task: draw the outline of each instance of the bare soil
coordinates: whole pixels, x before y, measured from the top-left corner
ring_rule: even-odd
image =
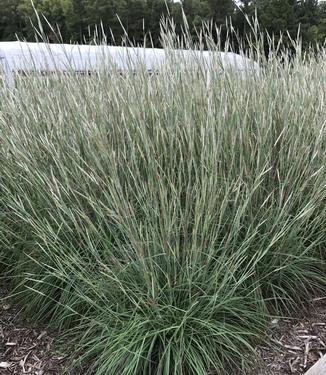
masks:
[[[60,339],[60,337],[48,332],[42,327],[35,327],[29,322],[23,319],[19,312],[8,300],[4,298],[8,293],[4,285],[0,284],[0,375],[22,374],[37,375],[59,375],[63,374],[63,370],[69,359],[63,354],[57,351],[57,343]]]
[[[318,298],[309,301],[307,310],[297,312],[297,317],[293,318],[289,318],[275,319],[271,321],[272,329],[272,347],[258,347],[257,350],[261,358],[261,364],[253,371],[252,375],[302,375],[320,359],[326,352],[326,298]]]

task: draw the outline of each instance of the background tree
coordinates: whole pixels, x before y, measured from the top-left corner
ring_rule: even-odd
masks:
[[[233,0],[207,0],[208,6],[209,4],[209,9],[210,13],[208,15],[209,18],[213,20],[213,22],[217,24],[217,25],[221,25],[225,24],[226,18],[232,16],[234,12],[235,8],[235,4]]]
[[[62,0],[34,0],[34,5],[36,10],[48,20],[53,28],[59,29],[66,40],[66,36],[67,38],[66,22]],[[20,18],[23,26],[21,31],[27,39],[33,39],[35,35],[35,31],[33,27],[37,27],[38,25],[37,19],[33,5],[30,0],[20,0],[17,7],[17,11]],[[48,38],[51,43],[57,40],[57,38],[55,34],[47,23],[48,22],[42,22],[43,29]]]
[[[124,35],[123,27],[127,32],[131,41],[136,44],[142,43],[145,35],[151,34],[154,45],[160,45],[160,21],[163,16],[171,15],[174,19],[177,32],[181,32],[183,20],[182,11],[186,15],[192,36],[196,38],[195,28],[201,26],[203,22],[212,21],[224,30],[226,21],[229,17],[242,38],[251,32],[247,22],[246,17],[250,18],[257,14],[261,29],[275,35],[276,42],[282,33],[288,32],[291,38],[283,37],[285,42],[290,44],[290,38],[296,39],[299,25],[303,42],[305,48],[316,42],[324,43],[326,36],[326,3],[313,0],[183,0],[179,3],[172,0],[34,0],[35,9],[46,17],[51,24],[60,28],[64,42],[77,41],[89,42],[92,38],[95,29],[102,23],[109,43],[120,43]],[[37,20],[30,0],[0,0],[0,40],[15,40],[17,35],[28,40],[35,40],[35,33],[32,24],[37,25]],[[44,21],[44,31],[50,41],[55,41],[56,37]]]
[[[20,0],[0,0],[0,40],[12,40],[14,37],[16,40],[16,34],[20,36],[24,27],[22,19],[17,9],[20,2]]]
[[[61,2],[64,15],[65,19],[66,30],[67,34],[66,39],[70,39],[72,41],[76,41],[81,42],[84,36],[87,32],[86,12],[85,5],[83,0],[62,0]]]

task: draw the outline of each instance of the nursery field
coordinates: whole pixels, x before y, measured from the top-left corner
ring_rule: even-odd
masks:
[[[0,274],[10,288],[15,304],[30,320],[59,332],[69,343],[71,366],[84,368],[83,374],[106,375],[194,375],[248,373],[259,345],[269,346],[271,321],[279,316],[293,316],[314,298],[325,298],[326,278],[325,256],[326,234],[326,52],[303,55],[298,52],[290,61],[286,52],[266,60],[253,49],[252,55],[261,65],[261,71],[249,74],[199,65],[190,70],[185,64],[167,63],[158,74],[148,75],[141,65],[136,73],[104,72],[86,77],[69,74],[48,77],[33,75],[17,79],[15,88],[0,88]]]

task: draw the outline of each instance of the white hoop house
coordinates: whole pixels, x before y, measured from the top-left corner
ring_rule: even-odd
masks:
[[[0,74],[4,77],[4,81],[9,85],[13,85],[15,74],[36,72],[37,73],[62,72],[73,71],[71,72],[89,73],[96,72],[106,69],[114,69],[120,71],[126,71],[135,70],[141,66],[150,72],[157,71],[161,68],[168,59],[175,59],[176,62],[192,66],[199,63],[208,66],[212,64],[222,70],[230,68],[240,72],[257,71],[259,66],[249,59],[231,52],[225,53],[221,52],[203,51],[171,50],[167,51],[162,49],[122,47],[99,45],[100,46],[88,45],[53,44],[39,43],[17,42],[0,42]]]

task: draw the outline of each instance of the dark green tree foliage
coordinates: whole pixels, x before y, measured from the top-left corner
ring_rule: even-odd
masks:
[[[209,18],[213,19],[214,22],[220,25],[224,24],[227,17],[232,16],[235,8],[235,5],[233,0],[207,0],[207,2],[209,6],[210,13],[209,14]]]
[[[282,36],[283,42],[291,48],[291,39],[296,39],[300,22],[299,20],[300,4],[295,0],[257,0],[257,13],[261,28],[267,30],[270,35],[274,35],[276,42],[279,40],[281,34],[287,31],[290,37],[286,34]]]
[[[304,46],[308,46],[316,41],[324,43],[326,35],[326,3],[315,0],[184,0],[178,2],[171,0],[34,0],[35,8],[47,18],[51,25],[60,29],[64,42],[77,41],[90,41],[93,37],[95,29],[102,23],[104,31],[108,37],[108,42],[120,44],[127,31],[131,43],[143,43],[145,34],[148,41],[150,35],[154,45],[160,45],[160,21],[163,16],[171,15],[175,21],[177,31],[181,32],[183,22],[182,9],[187,18],[192,36],[196,37],[195,28],[201,26],[203,22],[212,21],[221,27],[222,33],[227,19],[232,19],[232,23],[242,37],[251,32],[245,17],[250,18],[257,14],[261,29],[275,35],[277,41],[281,32],[288,31],[291,38],[296,38],[299,25]],[[15,40],[17,36],[31,40],[35,40],[35,31],[32,25],[37,26],[37,20],[32,4],[30,0],[0,0],[0,40]],[[57,38],[49,26],[43,21],[44,31],[50,41],[55,41]]]
[[[233,23],[236,27],[238,32],[242,35],[246,35],[245,34],[250,32],[250,26],[249,26],[247,21],[247,17],[251,18],[254,17],[255,11],[255,3],[251,0],[242,0],[237,3],[237,5],[233,18]]]
[[[51,23],[51,28],[46,21],[42,22],[43,29],[50,42],[56,41],[56,29],[60,30],[63,36],[67,37],[66,23],[66,19],[64,11],[64,1],[60,0],[34,0],[34,7],[38,10],[39,14],[44,16]],[[20,31],[25,38],[30,39],[34,39],[35,31],[34,27],[38,28],[38,22],[31,0],[18,0],[17,11],[22,22],[22,26]],[[53,26],[54,32],[52,29]]]
[[[246,19],[245,15],[252,19],[257,14],[258,19],[261,30],[266,31],[271,35],[273,35],[276,42],[280,39],[282,33],[282,39],[285,45],[291,46],[291,39],[296,39],[299,31],[303,43],[303,47],[307,47],[315,42],[324,43],[326,35],[323,28],[325,18],[323,15],[323,10],[326,6],[326,2],[318,2],[318,0],[242,0],[236,10],[233,20],[233,22],[240,34],[243,35],[250,33],[250,28]]]
[[[121,14],[124,26],[127,34],[131,40],[132,44],[137,44],[141,43],[144,38],[145,32],[147,28],[147,25],[145,27],[145,23],[147,24],[148,16],[148,10],[144,1],[140,0],[126,0],[126,6]]]
[[[306,0],[301,2],[301,6],[299,10],[299,20],[302,32],[302,35],[304,43],[307,44],[314,42],[316,39],[315,31],[320,21],[319,14],[318,0]]]
[[[114,32],[122,29],[119,21],[117,15],[125,14],[124,13],[127,7],[127,2],[124,0],[83,0],[86,13],[85,18],[85,24],[92,29],[102,23],[105,33],[109,36],[111,28]]]
[[[76,41],[82,41],[84,35],[86,35],[88,23],[87,25],[87,15],[85,6],[84,1],[80,0],[62,0],[62,5],[65,16],[65,20],[67,33],[67,37],[71,40]]]
[[[150,34],[151,39],[155,45],[159,45],[160,35],[160,31],[157,26],[160,22],[163,15],[168,15],[168,9],[165,3],[160,0],[147,0],[147,20],[146,27]],[[178,3],[175,7],[171,2],[169,7],[171,16],[174,18],[177,23],[181,24],[182,20],[181,16],[182,10]],[[150,39],[147,43],[151,43]]]
[[[314,28],[316,36],[316,39],[322,42],[326,40],[326,1],[324,2],[322,2],[319,7],[319,19],[318,26]]]
[[[18,6],[20,2],[19,0],[0,0],[0,40],[12,40],[16,34],[19,35],[23,28],[23,21],[20,16],[18,12]]]

